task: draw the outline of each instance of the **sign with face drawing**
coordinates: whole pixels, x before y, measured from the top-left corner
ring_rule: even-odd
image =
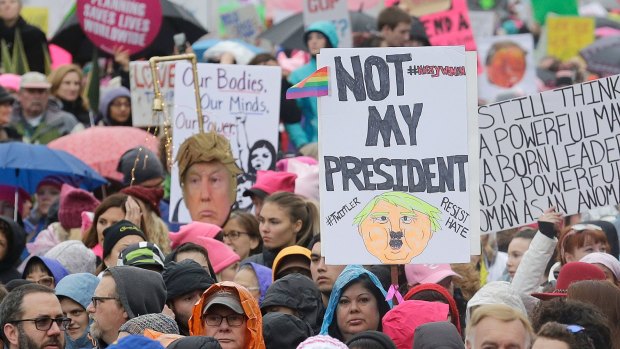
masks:
[[[323,254],[328,264],[388,264],[468,262],[470,254],[470,224],[469,169],[466,58],[464,47],[424,47],[417,48],[323,49],[318,57],[318,67],[328,66],[329,96],[319,97],[319,126],[321,179],[321,229]]]

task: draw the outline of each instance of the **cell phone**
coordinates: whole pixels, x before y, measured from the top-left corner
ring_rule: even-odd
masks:
[[[180,54],[184,53],[186,49],[186,45],[187,39],[185,33],[178,33],[173,36],[173,41],[174,39],[175,46]]]

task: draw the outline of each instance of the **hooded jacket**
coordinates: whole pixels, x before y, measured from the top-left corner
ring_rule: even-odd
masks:
[[[444,321],[442,322],[435,322],[424,324],[416,328],[414,336],[414,342],[413,349],[465,349],[464,343],[454,325],[449,322]]]
[[[452,319],[452,322],[457,329],[460,335],[462,333],[460,321],[460,316],[456,302],[453,296],[442,286],[432,283],[434,284],[420,284],[412,288],[404,297],[405,300],[409,300],[415,295],[421,292],[426,291],[433,291],[438,293],[442,295],[446,300],[448,302],[450,314]]]
[[[286,129],[295,146],[299,148],[306,144],[317,142],[318,138],[317,107],[317,97],[297,98],[297,104],[304,116],[303,122],[285,124]],[[339,42],[336,28],[330,21],[320,21],[311,24],[304,33],[304,37],[306,44],[310,32],[318,32],[324,35],[327,39],[329,47],[337,48]],[[317,65],[316,58],[312,57],[308,63],[294,71],[289,76],[289,81],[293,86],[301,81],[317,70]]]
[[[259,264],[251,262],[243,262],[240,266],[240,268],[246,265],[252,268],[256,276],[258,281],[260,294],[259,300],[259,304],[261,306],[267,291],[272,284],[272,271],[271,269]]]
[[[99,283],[99,278],[90,273],[79,273],[69,275],[61,280],[56,286],[55,291],[58,298],[66,297],[74,301],[82,306],[85,311],[91,301],[91,298],[94,294],[96,288]],[[92,348],[92,343],[88,337],[89,329],[93,319],[89,318],[89,323],[82,336],[76,340],[71,339],[69,335],[65,333],[66,343],[65,349],[88,349]]]
[[[232,282],[226,282],[217,283],[213,285],[203,294],[198,302],[194,306],[189,322],[190,336],[204,335],[205,331],[205,326],[202,320],[202,315],[206,300],[212,295],[222,290],[237,293],[241,302],[241,305],[247,318],[246,325],[246,347],[243,349],[265,349],[262,328],[262,316],[257,302],[250,292],[245,288]]]
[[[268,307],[275,306],[284,306],[296,310],[299,315],[299,318],[308,323],[315,333],[319,332],[322,321],[322,316],[324,312],[324,306],[322,300],[322,294],[312,280],[305,276],[297,273],[293,273],[275,281],[269,288],[261,305],[261,309],[264,313]]]
[[[416,328],[421,325],[431,322],[446,321],[449,314],[449,305],[439,302],[430,302],[414,300],[410,300],[402,303],[396,306],[385,315],[382,320],[383,332],[391,338],[398,349],[410,349],[414,341],[414,333]]]
[[[214,337],[200,336],[191,336],[178,339],[174,341],[167,346],[168,349],[220,349],[222,348],[218,341]]]
[[[293,315],[273,312],[263,316],[263,332],[265,340],[266,349],[296,349],[298,345],[312,335],[313,331],[309,324]]]
[[[129,319],[142,315],[153,313],[161,313],[165,305],[166,297],[166,288],[162,276],[156,272],[131,266],[117,266],[108,269],[116,284],[116,290],[124,309],[127,313]]]
[[[56,285],[65,277],[70,274],[68,272],[61,263],[54,259],[47,257],[35,256],[31,256],[25,264],[24,273],[23,271],[22,278],[25,279],[26,277],[26,270],[28,270],[28,265],[33,262],[37,260],[44,264],[46,268],[47,268],[54,278],[54,281]]]
[[[128,98],[130,101],[131,99],[130,91],[125,87],[120,87],[112,89],[106,92],[102,97],[99,104],[99,115],[97,125],[108,126],[132,126],[132,118],[131,116],[125,124],[119,124],[109,118],[110,105],[116,98],[123,97]]]
[[[358,340],[367,340],[372,341],[374,345],[373,348],[390,349],[397,349],[391,338],[382,332],[369,330],[362,332],[356,334],[349,339],[346,344],[350,347],[354,346]]]
[[[24,143],[39,144],[46,144],[58,138],[83,129],[83,127],[74,116],[62,110],[59,105],[50,99],[46,108],[43,112],[41,122],[37,127],[33,127],[28,123],[23,115],[23,111],[21,105],[17,101],[13,107],[13,111],[11,117],[11,124],[20,135]]]
[[[337,307],[344,288],[361,277],[362,275],[366,275],[376,287],[383,297],[382,299],[377,299],[377,304],[381,310],[380,302],[384,301],[387,294],[380,281],[376,276],[359,265],[347,265],[336,280],[333,286],[321,328],[320,333],[322,335],[329,335],[336,338],[339,338],[339,333],[330,333],[330,327],[334,319]],[[387,301],[387,309],[391,309],[392,305],[392,301]],[[381,317],[386,314],[382,313]]]
[[[20,256],[26,244],[25,237],[26,235],[22,228],[12,220],[8,218],[0,216],[0,226],[6,226],[1,230],[5,231],[7,242],[7,250],[6,254],[2,260],[0,260],[0,282],[5,285],[10,281],[14,279],[20,279],[21,275],[16,268],[20,261]]]

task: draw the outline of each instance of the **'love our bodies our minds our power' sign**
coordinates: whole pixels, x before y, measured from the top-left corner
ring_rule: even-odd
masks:
[[[197,64],[198,82],[205,133],[214,130],[230,140],[231,149],[238,166],[245,172],[238,179],[236,207],[243,209],[251,208],[252,203],[250,198],[241,196],[243,192],[251,187],[254,182],[257,170],[275,170],[276,152],[278,148],[278,124],[279,120],[281,67],[208,64]],[[173,159],[175,158],[180,146],[186,139],[199,132],[196,107],[192,67],[188,62],[175,63],[174,114],[171,121],[173,138]],[[171,201],[170,221],[183,223],[191,222],[190,214],[183,201],[183,194],[179,181],[178,164],[175,162],[172,168],[171,189]]]
[[[321,225],[323,254],[329,264],[393,264],[467,262],[470,255],[470,225],[468,139],[466,57],[464,47],[449,47],[350,49],[323,49],[318,57],[318,67],[328,66],[330,95],[319,98],[319,125],[321,180]]]
[[[583,212],[599,206],[614,205],[620,203],[620,74],[542,93],[486,105],[479,108],[480,153],[480,201],[481,205],[480,226],[482,232],[492,232],[532,223],[547,207],[554,206],[560,211],[569,214]]]

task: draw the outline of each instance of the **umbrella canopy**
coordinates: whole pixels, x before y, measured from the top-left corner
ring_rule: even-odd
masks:
[[[232,54],[235,58],[236,64],[246,65],[256,56],[257,52],[248,47],[249,45],[240,43],[235,41],[231,41],[227,40],[216,44],[210,48],[205,51],[202,58],[206,61],[210,59],[219,58],[223,53],[227,52]]]
[[[172,54],[174,47],[173,35],[184,32],[189,43],[194,42],[207,33],[207,32],[191,13],[181,6],[173,3],[168,0],[160,0],[163,14],[163,19],[160,31],[151,45],[142,51],[131,56],[132,60],[143,58],[149,58],[153,56],[163,56]],[[51,39],[49,43],[60,46],[72,54],[75,62],[84,63],[91,60],[94,47],[81,28],[76,14],[75,13],[67,17]],[[110,54],[100,50],[100,56],[110,56]]]
[[[289,49],[293,49],[308,50],[303,40],[304,27],[303,22],[303,14],[299,13],[291,16],[268,29],[259,35],[259,37],[267,40],[276,45]],[[376,19],[362,12],[356,11],[350,11],[351,27],[353,32],[367,32],[376,30]]]
[[[74,184],[88,190],[92,190],[107,183],[105,179],[86,164],[74,156],[64,151],[52,149],[44,145],[35,145],[18,142],[0,143],[0,184],[21,187],[30,193],[34,193],[39,182],[47,176],[56,176],[67,177]]]
[[[240,50],[246,51],[250,51],[254,55],[265,52],[264,50],[255,46],[249,44],[242,40],[238,39],[221,40],[221,39],[214,38],[212,39],[201,40],[192,44],[192,48],[198,59],[201,60],[206,52],[210,49],[218,47],[218,45],[223,45],[225,47],[230,45],[234,47],[240,47]],[[219,46],[220,48],[223,46]]]
[[[118,181],[122,181],[124,175],[117,171],[118,164],[121,157],[127,150],[141,146],[145,147],[157,154],[159,142],[156,137],[149,133],[140,129],[132,127],[116,126],[96,126],[77,133],[72,134],[61,137],[49,143],[48,148],[64,150],[82,160],[104,177]]]
[[[580,51],[580,53],[586,62],[589,71],[596,73],[602,76],[606,76],[620,74],[620,36],[608,36],[597,40],[593,43]]]

